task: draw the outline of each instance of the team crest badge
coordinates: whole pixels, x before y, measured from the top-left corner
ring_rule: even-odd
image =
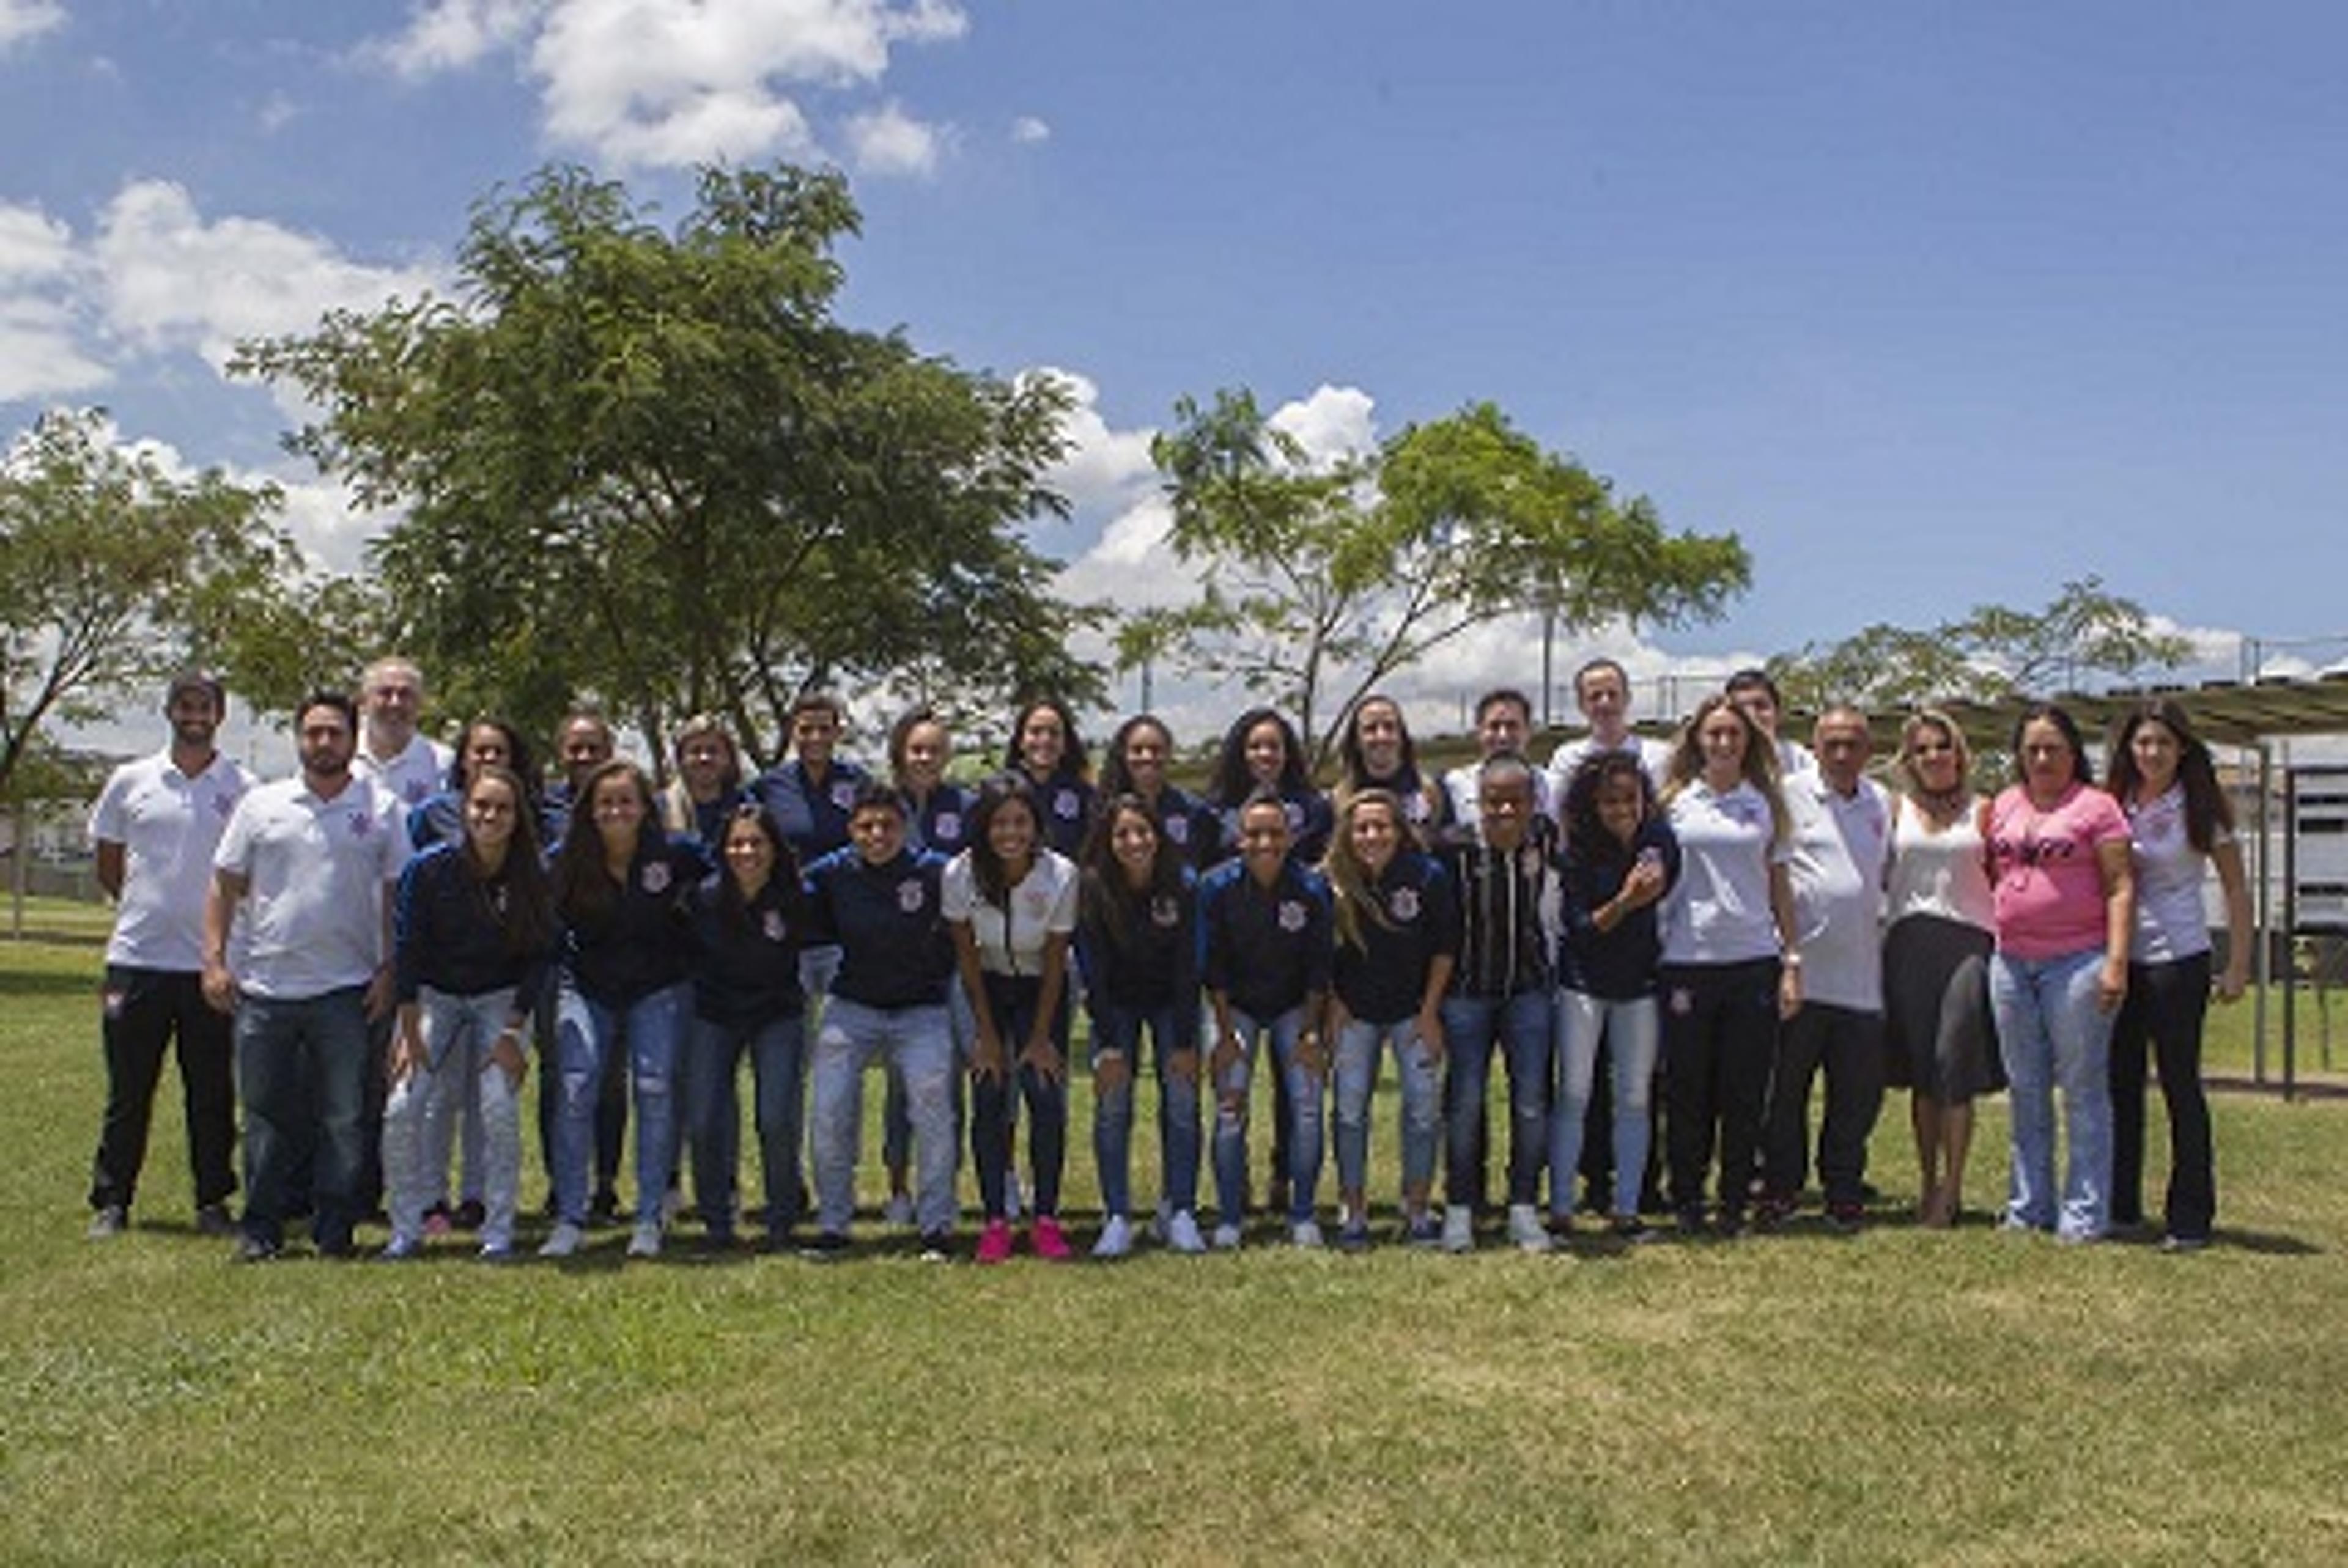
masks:
[[[850,781],[841,780],[834,783],[830,789],[830,799],[835,806],[842,810],[852,810],[857,787]]]
[[[921,880],[915,878],[907,880],[900,884],[897,893],[899,906],[901,911],[908,914],[919,913],[923,907],[925,901],[925,889]]]
[[[958,840],[962,832],[962,819],[957,812],[941,812],[934,820],[933,837],[949,841]]]
[[[1389,900],[1389,913],[1398,921],[1414,921],[1422,908],[1418,889],[1406,886],[1395,890]]]
[[[788,927],[780,911],[769,910],[764,915],[763,930],[767,940],[777,943],[784,942],[788,935]]]
[[[1186,845],[1189,838],[1189,823],[1186,817],[1178,815],[1168,819],[1165,824],[1166,837],[1178,845]]]
[[[1282,930],[1292,934],[1303,931],[1307,925],[1308,914],[1303,903],[1293,900],[1282,900],[1278,907],[1277,921]]]
[[[1063,821],[1074,820],[1079,814],[1080,803],[1077,794],[1073,789],[1062,788],[1056,793],[1053,804],[1054,814]]]
[[[1171,929],[1179,924],[1180,911],[1179,900],[1169,895],[1160,895],[1152,899],[1149,911],[1152,923],[1159,928]]]
[[[646,893],[657,896],[666,891],[672,884],[672,872],[668,862],[656,860],[647,864],[644,868],[641,878],[642,886]]]

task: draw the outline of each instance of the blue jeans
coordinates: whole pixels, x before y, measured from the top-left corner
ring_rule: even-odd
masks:
[[[1469,1204],[1482,1188],[1483,1132],[1490,1061],[1496,1040],[1503,1047],[1510,1112],[1507,1197],[1511,1204],[1536,1203],[1549,1140],[1552,1010],[1550,993],[1538,989],[1505,998],[1450,996],[1440,1004],[1446,1039],[1445,1080],[1447,1200],[1453,1204]]]
[[[740,1130],[737,1082],[742,1057],[750,1059],[755,1086],[755,1123],[760,1149],[767,1231],[775,1238],[788,1234],[799,1218],[805,1031],[802,1015],[797,1013],[758,1020],[723,1024],[695,1018],[691,1028],[685,1079],[687,1128],[695,1199],[711,1235],[731,1235],[737,1199]]]
[[[1141,1033],[1148,1027],[1159,1095],[1159,1118],[1162,1161],[1161,1196],[1169,1213],[1187,1212],[1195,1206],[1201,1148],[1198,1081],[1179,1079],[1170,1072],[1169,1058],[1179,1051],[1197,1050],[1197,1031],[1191,1012],[1172,1003],[1147,1009],[1108,1004],[1091,1012],[1096,1088],[1094,1148],[1106,1214],[1130,1216],[1130,1146]],[[1124,1083],[1113,1091],[1100,1088],[1098,1059],[1101,1050],[1122,1050],[1129,1071]]]
[[[988,974],[986,979],[989,1010],[1005,1061],[1002,1077],[973,1076],[970,1103],[971,1139],[984,1215],[991,1220],[1003,1218],[1007,1212],[1006,1191],[1012,1156],[1012,1129],[1016,1105],[1024,1102],[1029,1116],[1028,1152],[1033,1214],[1056,1219],[1065,1164],[1068,1109],[1067,1061],[1070,1016],[1065,992],[1045,1033],[1058,1052],[1063,1071],[1057,1079],[1017,1060],[1035,1029],[1042,989],[1040,980]]]
[[[1298,1044],[1304,1020],[1301,1006],[1263,1022],[1234,1009],[1231,1019],[1242,1047],[1239,1057],[1214,1084],[1218,1101],[1212,1153],[1220,1221],[1237,1226],[1244,1222],[1250,1085],[1258,1052],[1266,1037],[1270,1039],[1274,1065],[1289,1092],[1291,1103],[1289,1164],[1291,1224],[1313,1218],[1323,1153],[1322,1079],[1300,1063]]]
[[[1389,1023],[1349,1019],[1338,1034],[1334,1065],[1335,1142],[1340,1193],[1359,1195],[1366,1186],[1369,1141],[1369,1110],[1385,1046],[1392,1045],[1403,1097],[1402,1161],[1405,1194],[1424,1194],[1431,1184],[1441,1122],[1439,1081],[1435,1061],[1418,1032],[1416,1014]]]
[[[636,1123],[636,1219],[639,1224],[659,1224],[677,1148],[676,1069],[691,1016],[692,990],[685,982],[656,990],[620,1009],[592,1001],[565,981],[557,1001],[556,1061],[561,1082],[554,1178],[558,1219],[583,1225],[588,1213],[589,1169],[594,1152],[596,1105],[606,1064],[617,1050],[626,1050]]]
[[[363,988],[351,987],[301,999],[273,999],[244,993],[234,1016],[234,1039],[241,1095],[243,1101],[247,1201],[242,1225],[247,1236],[273,1245],[281,1243],[295,1172],[309,1168],[314,1237],[324,1250],[347,1248],[356,1219],[364,1153],[363,1114],[368,1048]]]
[[[826,1007],[811,1059],[812,1102],[811,1148],[819,1225],[825,1233],[846,1235],[852,1216],[862,1121],[863,1071],[877,1059],[884,1059],[904,1081],[918,1159],[916,1197],[918,1224],[925,1235],[951,1231],[958,1212],[954,1184],[957,1158],[952,1082],[955,1071],[947,1009],[942,1002],[883,1009],[833,996]]]
[[[511,1013],[515,989],[508,987],[472,995],[449,994],[425,986],[417,998],[427,1063],[414,1074],[391,1088],[385,1107],[382,1160],[389,1214],[395,1235],[421,1236],[427,1206],[440,1194],[447,1170],[447,1132],[462,1114],[466,1097],[459,1085],[474,1084],[484,1126],[483,1157],[468,1172],[480,1179],[485,1215],[480,1235],[485,1245],[511,1246],[517,1203],[520,1156],[518,1089],[490,1055],[495,1041]]]
[[[1568,989],[1556,997],[1558,1091],[1550,1126],[1550,1213],[1561,1218],[1572,1214],[1575,1175],[1581,1161],[1588,1106],[1593,1092],[1595,1066],[1601,1042],[1611,1042],[1614,1215],[1637,1214],[1652,1133],[1651,1098],[1661,1031],[1657,999],[1653,995],[1624,1000],[1609,1000]]]
[[[2012,1163],[2007,1222],[2084,1240],[2100,1237],[2108,1228],[2113,1144],[2108,1050],[2113,1018],[2098,1008],[2098,976],[2105,955],[2097,948],[2044,959],[2020,959],[2001,951],[1993,956],[1990,974],[1992,1001],[2011,1090]],[[2061,1088],[2068,1163],[2058,1202],[2055,1182],[2054,1091]]]

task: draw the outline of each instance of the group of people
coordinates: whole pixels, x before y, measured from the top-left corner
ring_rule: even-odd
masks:
[[[551,1187],[541,1255],[568,1257],[616,1206],[626,1122],[635,1122],[631,1257],[658,1255],[677,1221],[685,1178],[708,1241],[730,1245],[747,1209],[770,1245],[843,1251],[854,1222],[868,1068],[883,1067],[887,1215],[940,1257],[955,1247],[964,1142],[977,1177],[977,1261],[1071,1255],[1062,1207],[1077,1012],[1083,1012],[1102,1220],[1091,1251],[1119,1257],[1148,1229],[1177,1253],[1240,1247],[1247,1235],[1254,1078],[1272,1078],[1266,1207],[1291,1245],[1323,1246],[1324,1143],[1334,1142],[1334,1245],[1372,1245],[1372,1116],[1385,1059],[1394,1060],[1403,1240],[1464,1252],[1488,1207],[1487,1091],[1496,1054],[1506,1079],[1504,1235],[1527,1252],[1561,1245],[1586,1207],[1626,1242],[1667,1212],[1684,1233],[1726,1235],[1791,1217],[1816,1169],[1828,1223],[1849,1229],[1869,1213],[1867,1150],[1888,1084],[1910,1089],[1922,1225],[1960,1216],[1977,1097],[2010,1085],[2013,1152],[2004,1223],[2083,1242],[2141,1223],[2145,1062],[2155,1056],[2172,1131],[2167,1244],[2206,1245],[2216,1204],[2199,1048],[2206,999],[2242,991],[2250,914],[2226,797],[2185,712],[2164,699],[2133,709],[2112,735],[2103,787],[2066,713],[2034,706],[2014,730],[2013,783],[1980,797],[1962,732],[1934,710],[1907,719],[1888,790],[1874,781],[1868,716],[1840,704],[1818,714],[1809,747],[1778,734],[1779,693],[1760,671],[1704,699],[1669,745],[1633,733],[1626,672],[1601,658],[1574,676],[1588,732],[1536,764],[1526,697],[1499,689],[1477,704],[1478,760],[1438,778],[1422,771],[1399,703],[1373,694],[1345,716],[1335,787],[1322,793],[1289,721],[1255,707],[1231,723],[1202,793],[1174,784],[1175,736],[1153,715],[1127,718],[1095,761],[1067,705],[1047,698],[1017,712],[1001,765],[973,787],[953,781],[951,731],[925,708],[895,721],[880,771],[838,753],[847,714],[828,694],[796,702],[783,761],[754,773],[722,723],[696,717],[675,736],[673,781],[658,789],[592,711],[564,721],[551,784],[511,724],[480,718],[444,748],[418,730],[424,681],[411,662],[372,664],[356,698],[322,691],[295,713],[296,774],[259,784],[213,745],[225,693],[201,672],[170,683],[168,745],[112,775],[92,815],[100,880],[119,903],[103,991],[108,1100],[89,1194],[94,1236],[128,1225],[165,1050],[178,1045],[200,1227],[264,1260],[304,1214],[317,1251],[342,1255],[379,1205],[397,1259],[467,1226],[490,1259],[516,1252],[526,1080],[539,1061],[538,1134]],[[1137,1204],[1131,1147],[1147,1039],[1160,1153],[1153,1205]],[[748,1060],[763,1190],[755,1210],[742,1201],[738,1080]],[[2215,975],[2201,885],[2213,863],[2226,896],[2230,951]],[[240,1100],[245,1163],[242,1215],[230,1216]],[[2056,1182],[2055,1091],[2069,1161]]]

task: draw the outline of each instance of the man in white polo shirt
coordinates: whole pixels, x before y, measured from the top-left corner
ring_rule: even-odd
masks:
[[[393,897],[409,847],[401,802],[351,769],[357,722],[355,704],[342,692],[323,692],[305,699],[296,714],[299,775],[254,787],[239,802],[214,856],[215,877],[205,912],[203,987],[209,1002],[234,1015],[240,1086],[245,1106],[246,1204],[239,1256],[249,1262],[274,1257],[282,1246],[293,1182],[304,1154],[312,1153],[313,1239],[322,1256],[349,1256],[357,1217],[368,1020],[388,1013],[394,993],[390,956]]]
[[[1782,1219],[1793,1210],[1807,1175],[1807,1106],[1814,1077],[1825,1068],[1826,1106],[1817,1161],[1829,1223],[1845,1231],[1863,1222],[1866,1152],[1884,1091],[1880,915],[1891,815],[1887,792],[1864,775],[1870,744],[1868,719],[1852,706],[1838,704],[1822,712],[1813,732],[1817,767],[1792,774],[1781,783],[1793,825],[1793,852],[1788,869],[1795,897],[1804,1006],[1781,1030],[1764,1146],[1762,1221]]]
[[[225,712],[224,690],[215,676],[191,671],[170,682],[163,708],[172,734],[163,750],[115,769],[93,810],[90,826],[99,884],[117,903],[117,917],[107,952],[101,1032],[109,1085],[89,1193],[92,1238],[110,1237],[127,1228],[141,1170],[166,1048],[177,1045],[199,1231],[221,1237],[234,1233],[226,1204],[234,1189],[235,1104],[232,1040],[229,1020],[205,1004],[201,983],[203,919],[214,852],[236,804],[252,784],[242,767],[217,751],[213,741]]]
[[[1480,771],[1484,762],[1504,753],[1526,757],[1531,729],[1531,702],[1521,691],[1501,686],[1480,695],[1474,711],[1478,753],[1478,761],[1451,769],[1443,781],[1456,823],[1462,831],[1471,831],[1478,825],[1480,806]],[[1555,806],[1546,774],[1534,772],[1535,810],[1541,815],[1555,817]]]
[[[450,748],[420,733],[417,726],[426,690],[418,666],[403,657],[385,657],[368,665],[362,677],[360,746],[353,763],[354,771],[396,796],[406,810],[417,806],[444,787],[455,755]]]

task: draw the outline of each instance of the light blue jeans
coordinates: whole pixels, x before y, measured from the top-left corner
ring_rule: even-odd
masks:
[[[1188,1011],[1170,1003],[1148,1009],[1107,1003],[1092,1009],[1095,1101],[1094,1149],[1106,1215],[1130,1217],[1130,1150],[1142,1032],[1148,1028],[1158,1087],[1162,1172],[1160,1193],[1169,1213],[1188,1212],[1195,1205],[1201,1138],[1197,1081],[1186,1082],[1170,1072],[1169,1058],[1197,1044]],[[1114,1091],[1099,1088],[1098,1061],[1101,1050],[1123,1050],[1128,1070],[1124,1084]]]
[[[1558,1081],[1549,1129],[1551,1214],[1560,1217],[1570,1216],[1597,1057],[1602,1042],[1611,1040],[1614,1215],[1637,1214],[1652,1133],[1652,1091],[1660,1038],[1660,1014],[1654,995],[1613,1001],[1566,988],[1558,991],[1556,1013]]]
[[[1244,1221],[1250,1087],[1259,1050],[1269,1037],[1274,1063],[1289,1091],[1292,1111],[1289,1178],[1291,1184],[1290,1224],[1303,1223],[1314,1217],[1323,1152],[1322,1079],[1298,1061],[1298,1044],[1304,1020],[1301,1006],[1263,1022],[1234,1009],[1231,1016],[1241,1046],[1241,1055],[1214,1084],[1218,1098],[1212,1156],[1221,1223],[1237,1225]]]
[[[953,1084],[956,1070],[947,1008],[942,1001],[894,1009],[876,1009],[835,995],[827,1002],[812,1054],[811,1151],[819,1230],[845,1235],[852,1220],[862,1121],[862,1084],[866,1068],[883,1060],[903,1079],[915,1144],[917,1221],[924,1235],[951,1231],[958,1213],[955,1182],[958,1156]]]
[[[2113,1017],[2097,1007],[2101,949],[2090,949],[2047,959],[2022,959],[2001,951],[1993,956],[1990,974],[1992,1001],[2011,1093],[2012,1159],[2007,1222],[2085,1241],[2102,1236],[2108,1227],[2113,1144],[2108,1061]],[[2054,1090],[2061,1089],[2068,1162],[2058,1201],[2055,1175]]]
[[[1432,1182],[1441,1118],[1439,1080],[1436,1061],[1420,1038],[1415,1015],[1385,1023],[1350,1019],[1339,1032],[1334,1063],[1335,1140],[1339,1187],[1344,1193],[1360,1193],[1366,1185],[1369,1143],[1369,1110],[1385,1046],[1392,1046],[1403,1098],[1402,1160],[1405,1192],[1424,1192]]]
[[[653,992],[620,1009],[590,1000],[565,981],[557,999],[556,1062],[561,1083],[553,1172],[558,1219],[582,1225],[587,1219],[589,1178],[593,1157],[595,1112],[603,1064],[613,1050],[627,1050],[636,1128],[636,1219],[639,1224],[659,1224],[676,1154],[679,1120],[676,1089],[677,1069],[692,1012],[692,989],[683,982]]]
[[[420,1236],[427,1207],[442,1194],[447,1168],[448,1134],[469,1098],[457,1087],[469,1080],[476,1084],[483,1128],[483,1158],[470,1171],[479,1173],[485,1214],[480,1239],[485,1246],[510,1247],[512,1244],[520,1163],[518,1091],[489,1053],[512,1010],[512,987],[472,995],[456,995],[424,987],[417,998],[427,1063],[390,1090],[386,1102],[382,1153],[389,1215],[396,1235]]]

